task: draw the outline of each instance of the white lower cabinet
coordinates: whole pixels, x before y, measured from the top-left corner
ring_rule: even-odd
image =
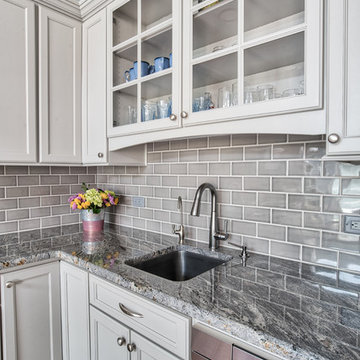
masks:
[[[90,360],[89,315],[88,277],[87,272],[65,262],[61,262],[60,267],[61,289],[61,305],[62,335],[63,360]]]
[[[147,339],[91,306],[90,310],[91,328],[91,359],[94,360],[144,360],[177,360],[179,359]]]
[[[2,326],[3,360],[62,360],[61,347],[60,291],[59,272],[59,262],[55,262],[24,269],[10,272],[1,275],[1,306]]]

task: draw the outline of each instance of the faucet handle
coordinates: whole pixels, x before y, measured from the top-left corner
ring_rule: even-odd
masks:
[[[224,241],[228,239],[229,238],[228,227],[228,220],[226,220],[225,219],[224,224],[225,229],[223,233],[222,232],[218,232],[213,236],[217,239],[215,240],[222,240]]]

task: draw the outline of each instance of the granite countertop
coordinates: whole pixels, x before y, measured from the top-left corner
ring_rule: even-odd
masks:
[[[360,275],[268,256],[250,253],[246,266],[242,264],[239,251],[220,247],[219,252],[234,257],[230,261],[187,281],[175,282],[152,275],[125,264],[124,261],[153,252],[162,252],[165,248],[176,245],[178,238],[130,228],[117,227],[96,237],[79,232],[63,234],[61,228],[52,229],[19,240],[8,235],[8,250],[0,260],[0,271],[16,266],[53,258],[57,258],[77,265],[100,277],[129,289],[166,306],[232,335],[253,345],[276,354],[285,359],[360,359]],[[198,252],[207,251],[207,247],[198,248]],[[186,245],[200,245],[188,241]]]

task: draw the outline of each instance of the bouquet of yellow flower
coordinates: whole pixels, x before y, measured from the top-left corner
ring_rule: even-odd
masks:
[[[113,191],[98,189],[100,188],[95,188],[89,189],[85,183],[82,183],[82,188],[84,192],[72,196],[68,199],[70,206],[73,210],[77,209],[82,210],[92,210],[94,214],[100,214],[101,209],[112,206],[117,205],[119,201],[119,199]]]

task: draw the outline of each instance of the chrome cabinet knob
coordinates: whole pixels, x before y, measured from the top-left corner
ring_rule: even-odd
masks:
[[[177,120],[177,116],[175,114],[171,114],[170,116],[170,120],[173,121]]]
[[[131,352],[135,350],[136,350],[136,345],[132,343],[133,344],[128,344],[127,347],[128,351]]]
[[[12,288],[15,284],[16,283],[12,281],[8,281],[8,283],[7,281],[5,285],[6,287],[7,288]]]
[[[104,156],[105,155],[101,152],[99,152],[98,155],[99,158],[103,158]]]
[[[117,337],[117,342],[119,346],[122,346],[126,344],[126,339],[123,337],[119,337],[118,339]]]
[[[188,113],[186,111],[182,111],[180,115],[182,119],[183,118],[187,118],[188,117]]]
[[[328,136],[328,142],[332,143],[333,144],[338,143],[340,140],[340,136],[338,134],[334,133],[330,134]]]

